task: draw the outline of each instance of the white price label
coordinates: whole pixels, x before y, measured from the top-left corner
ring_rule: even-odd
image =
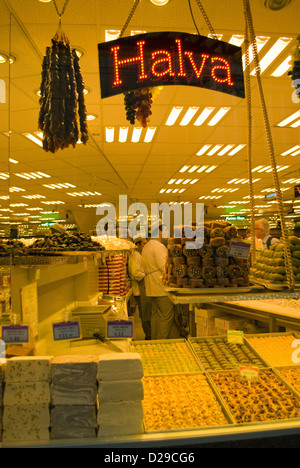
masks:
[[[52,324],[53,328],[53,337],[55,341],[78,339],[79,339],[81,335],[80,334],[80,326],[79,321],[75,320],[73,321],[54,323]]]
[[[133,336],[133,322],[131,321],[108,321],[107,324],[107,337],[110,338],[132,338]]]
[[[241,344],[245,343],[244,342],[244,335],[243,331],[239,330],[228,330],[227,333],[227,339],[228,343]]]
[[[29,329],[28,325],[3,325],[2,328],[2,340],[6,343],[28,343],[29,339]]]
[[[257,381],[258,379],[258,367],[250,366],[244,366],[240,367],[240,375],[242,380],[247,380],[248,382]]]
[[[245,242],[231,241],[229,248],[228,255],[229,256],[240,258],[246,258],[248,257],[251,245],[250,244]]]

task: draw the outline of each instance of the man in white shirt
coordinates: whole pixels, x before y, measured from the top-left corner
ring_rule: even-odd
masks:
[[[273,245],[281,242],[280,240],[270,235],[270,229],[268,221],[265,219],[260,219],[255,222],[255,234],[256,238],[261,240],[263,245],[263,249],[269,249],[270,245]]]
[[[141,254],[144,247],[147,243],[147,240],[140,237],[134,240],[136,248],[131,254],[128,261],[128,269],[129,275],[132,280],[132,293],[137,303],[138,307],[143,330],[145,334],[145,339],[150,341],[151,337],[151,304],[150,299],[146,296],[145,287],[145,274],[142,262],[142,258]]]
[[[145,279],[146,295],[151,298],[152,309],[151,320],[151,339],[169,339],[174,320],[174,307],[164,288],[162,280],[162,276],[165,270],[165,266],[167,255],[167,248],[162,244],[162,239],[167,236],[162,233],[166,228],[161,222],[158,231],[158,237],[152,237],[145,246],[142,252],[142,256],[145,275]]]

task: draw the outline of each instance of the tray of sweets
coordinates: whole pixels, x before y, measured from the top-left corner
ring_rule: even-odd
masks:
[[[220,400],[227,409],[236,425],[262,424],[294,420],[300,420],[300,398],[298,393],[290,386],[272,369],[260,369],[258,372],[258,379],[250,382],[241,378],[240,372],[236,371],[227,371],[209,372],[208,375],[215,387]]]
[[[293,359],[293,353],[295,349],[292,344],[297,337],[292,333],[287,333],[281,332],[283,333],[246,334],[245,339],[250,345],[270,367],[286,366],[290,366],[294,364]]]
[[[204,373],[191,374],[147,376],[143,378],[144,392],[143,408],[144,410],[144,425],[146,433],[161,432],[169,432],[227,426],[234,423],[226,407],[220,401],[215,391],[214,387]]]
[[[189,343],[184,339],[167,339],[169,340],[137,341],[130,342],[130,352],[135,352],[140,354],[144,370],[144,375],[178,374],[182,373],[203,372],[201,365]]]
[[[267,368],[269,366],[253,348],[246,341],[242,344],[233,343],[229,343],[226,336],[215,336],[210,337],[197,337],[189,338],[189,341],[201,365],[206,371],[229,370],[239,369],[242,366],[248,365],[255,366],[259,368]]]

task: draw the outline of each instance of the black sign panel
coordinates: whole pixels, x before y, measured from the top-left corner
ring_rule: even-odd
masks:
[[[104,98],[140,88],[171,85],[184,85],[205,88],[233,95],[241,98],[245,97],[241,48],[221,41],[198,35],[176,32],[159,32],[136,35],[98,44],[101,90],[101,96]]]
[[[295,198],[296,198],[300,197],[300,186],[298,185],[299,186],[294,186],[294,194]]]

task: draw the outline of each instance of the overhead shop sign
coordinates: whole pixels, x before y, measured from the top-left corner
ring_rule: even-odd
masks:
[[[242,58],[241,48],[228,43],[207,37],[192,34],[173,32],[156,32],[121,38],[116,40],[98,44],[101,90],[101,97],[104,98],[141,88],[171,85],[184,85],[210,89],[243,98],[245,97]]]

